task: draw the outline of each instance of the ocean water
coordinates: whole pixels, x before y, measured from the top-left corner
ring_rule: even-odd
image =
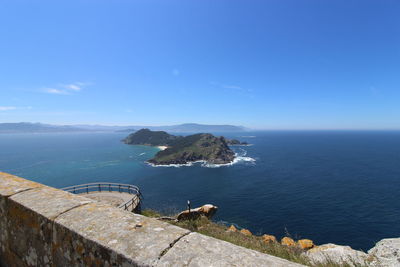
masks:
[[[310,238],[318,244],[332,243],[349,245],[357,249],[369,250],[381,238],[400,237],[400,132],[303,131],[272,131],[244,133],[224,133],[225,136],[249,142],[252,146],[233,148],[243,158],[233,165],[215,168],[198,164],[187,167],[151,167],[143,162],[158,152],[157,148],[126,145],[119,141],[124,137],[125,133],[67,134],[0,134],[0,170],[59,188],[76,184],[100,181],[130,183],[140,187],[144,196],[144,207],[156,209],[169,213],[185,209],[187,200],[191,201],[193,207],[208,203],[220,207],[214,220],[250,229],[255,234],[269,233],[280,237],[288,233],[295,238]]]

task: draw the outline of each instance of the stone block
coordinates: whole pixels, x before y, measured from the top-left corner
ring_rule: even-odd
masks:
[[[302,265],[295,263],[273,256],[256,251],[237,246],[233,244],[196,233],[191,233],[183,237],[171,248],[170,248],[160,260],[156,266],[212,266],[216,267],[223,266],[263,266],[286,267],[299,267],[304,265]]]
[[[9,174],[8,173],[0,172],[0,266],[5,263],[7,263],[7,266],[25,266],[23,260],[10,250],[9,243],[10,235],[8,227],[9,223],[8,216],[8,209],[10,205],[9,203],[10,201],[8,198],[13,195],[29,190],[36,188],[42,187],[43,185]]]
[[[7,229],[7,235],[5,244],[8,249],[19,258],[28,266],[49,266],[51,263],[51,256],[52,230],[54,218],[63,213],[76,207],[92,202],[91,200],[49,187],[43,186],[27,190],[11,196],[7,199],[5,205],[2,209],[5,215],[5,229]]]
[[[41,187],[44,185],[24,179],[7,173],[1,172],[0,173],[0,198],[3,197],[7,197],[20,192],[34,188]]]
[[[82,263],[86,265],[97,265],[101,263],[112,265],[149,266],[154,265],[170,246],[183,236],[189,233],[187,230],[150,218],[128,212],[106,205],[93,203],[76,208],[58,217],[54,226],[53,251],[54,265],[59,266],[78,265]]]

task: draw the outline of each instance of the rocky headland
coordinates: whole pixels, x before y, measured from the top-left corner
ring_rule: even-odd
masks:
[[[208,133],[202,133],[185,136],[175,136],[163,131],[152,131],[148,129],[142,129],[126,137],[123,141],[125,144],[136,145],[163,146],[167,148],[158,152],[152,159],[148,160],[148,163],[155,165],[181,165],[200,161],[218,165],[232,163],[235,158],[235,153],[229,148],[229,144],[232,144],[232,140],[228,140],[223,137],[217,137]],[[237,140],[234,140],[234,144],[244,144]]]

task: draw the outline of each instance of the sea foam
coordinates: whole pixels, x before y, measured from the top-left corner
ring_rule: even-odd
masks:
[[[251,157],[247,157],[247,151],[241,148],[240,147],[239,151],[235,153],[235,157],[233,161],[229,163],[223,164],[211,164],[204,160],[202,160],[191,162],[184,164],[176,164],[160,165],[156,165],[152,163],[146,162],[149,165],[153,167],[177,167],[175,168],[184,167],[188,167],[192,166],[196,164],[200,164],[201,167],[212,168],[216,168],[230,166],[240,163],[248,163],[255,164],[256,160],[255,159]]]

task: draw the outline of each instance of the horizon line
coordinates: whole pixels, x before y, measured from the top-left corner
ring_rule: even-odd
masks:
[[[18,122],[0,122],[0,124],[9,123],[21,123],[40,124],[58,126],[78,126],[82,125],[93,126],[119,127],[129,127],[133,126],[150,127],[159,127],[176,126],[184,124],[194,124],[212,126],[230,126],[241,127],[245,128],[244,132],[249,131],[400,131],[400,128],[270,128],[252,127],[240,125],[221,123],[223,124],[194,123],[196,122],[185,123],[161,124],[148,124],[144,125],[136,124],[125,124],[91,123],[55,123],[33,122],[22,121]]]

